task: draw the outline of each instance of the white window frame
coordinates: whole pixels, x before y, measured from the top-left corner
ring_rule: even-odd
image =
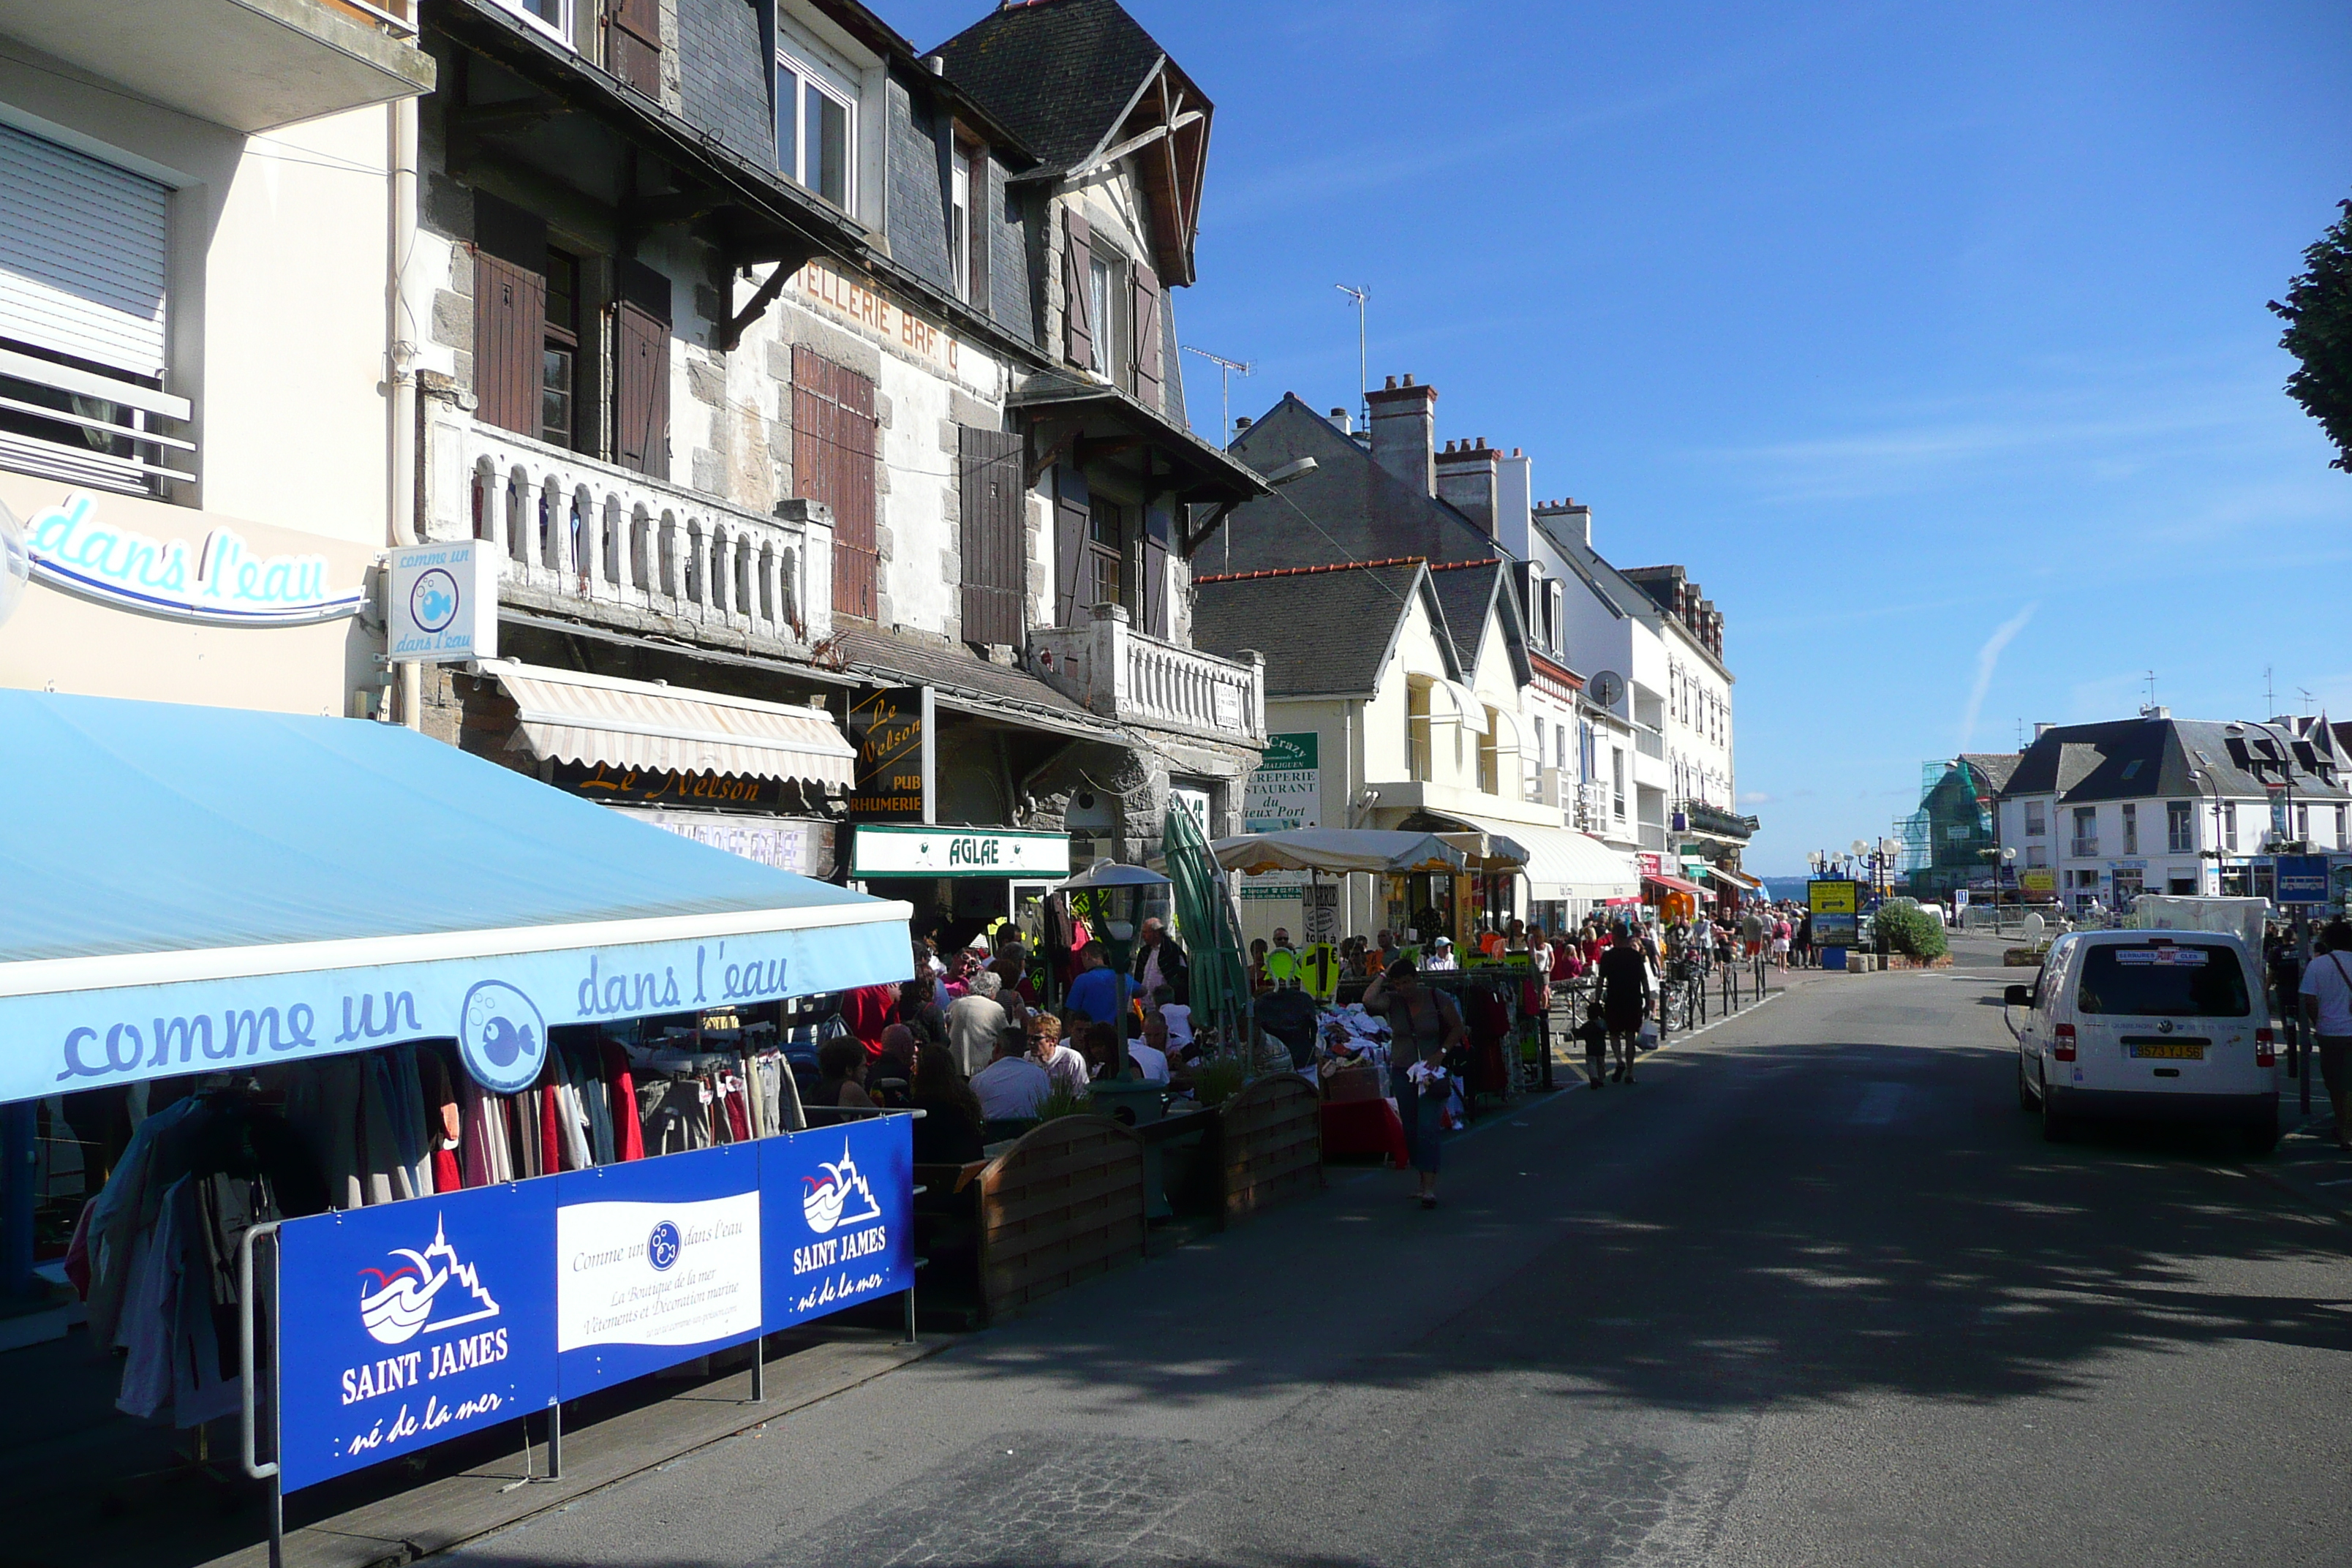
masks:
[[[1128,386],[1132,374],[1132,264],[1121,251],[1097,239],[1090,247],[1088,289],[1095,374],[1116,386]],[[1105,284],[1099,297],[1093,290],[1097,276]]]
[[[576,0],[556,0],[561,19],[559,24],[551,24],[526,5],[523,0],[498,0],[499,4],[534,29],[570,47],[576,48],[573,33],[576,23]]]
[[[771,71],[790,68],[799,83],[798,100],[793,107],[794,169],[779,169],[787,177],[824,201],[835,202],[808,182],[805,174],[809,150],[806,130],[806,94],[814,91],[843,109],[846,137],[843,158],[844,189],[837,205],[842,212],[856,218],[859,212],[863,89],[835,67],[814,62],[813,51],[787,47],[781,39],[775,50]],[[780,120],[782,105],[772,103],[772,110]]]
[[[958,141],[950,161],[950,268],[957,298],[969,301],[971,296],[972,263],[977,238],[974,223],[973,158],[970,145]]]

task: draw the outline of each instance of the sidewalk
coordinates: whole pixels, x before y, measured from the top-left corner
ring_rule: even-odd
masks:
[[[2307,1117],[2301,1110],[2301,1080],[2281,1077],[2281,1111],[2283,1136],[2274,1155],[2249,1163],[2243,1167],[2249,1174],[2289,1193],[2347,1224],[2352,1224],[2352,1155],[2337,1149],[2334,1142],[2335,1120],[2323,1083],[2318,1082],[2315,1059],[2307,1065],[2312,1072],[2312,1109]]]

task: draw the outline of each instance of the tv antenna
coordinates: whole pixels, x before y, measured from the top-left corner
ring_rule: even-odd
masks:
[[[1184,344],[1183,348],[1207,360],[1221,369],[1221,407],[1220,447],[1231,447],[1232,428],[1230,411],[1230,380],[1234,374],[1246,377],[1255,374],[1255,362],[1240,362],[1229,359],[1191,344]]]
[[[2304,712],[2306,717],[2310,716],[2313,709],[2314,698],[2312,693],[2308,689],[2298,687],[2297,690],[2303,699],[2304,702]]]
[[[2147,705],[2152,709],[2156,704],[2156,672],[2148,670],[2144,673],[2143,679],[2147,688]]]
[[[1351,299],[1359,318],[1360,360],[1360,413],[1367,431],[1369,427],[1369,405],[1367,395],[1369,390],[1368,344],[1366,326],[1366,310],[1370,288],[1338,284],[1334,288]]]
[[[2277,710],[2273,689],[2273,667],[2265,665],[2265,696],[2264,711],[2265,715],[2274,715]]]

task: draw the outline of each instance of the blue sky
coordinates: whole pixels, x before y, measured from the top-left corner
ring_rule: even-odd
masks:
[[[2259,717],[2268,665],[2284,711],[2312,700],[2352,720],[2352,479],[2280,386],[2291,368],[2267,310],[2352,185],[2352,6],[2328,3],[1611,6],[1128,0],[1218,106],[1197,285],[1177,298],[1184,340],[1259,366],[1234,386],[1234,411],[1256,414],[1290,389],[1320,408],[1351,401],[1358,369],[1353,312],[1333,283],[1370,286],[1372,378],[1409,370],[1440,390],[1440,434],[1528,449],[1540,496],[1573,495],[1595,507],[1596,542],[1621,565],[1683,562],[1727,614],[1741,795],[1765,823],[1747,864],[1772,875],[1801,870],[1804,851],[1881,833],[1915,802],[1922,760],[2014,745],[2018,723],[2127,716],[2147,689],[2184,717]],[[883,4],[889,18],[926,46],[972,18],[972,4]],[[1217,374],[1185,355],[1195,426],[1216,425]]]

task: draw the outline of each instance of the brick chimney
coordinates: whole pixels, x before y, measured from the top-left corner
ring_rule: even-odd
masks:
[[[1580,542],[1588,549],[1591,548],[1591,514],[1590,506],[1569,499],[1540,502],[1533,508],[1533,516],[1539,521],[1549,523],[1562,536]]]
[[[1480,437],[1474,441],[1449,442],[1434,459],[1436,495],[1465,513],[1490,541],[1496,533],[1499,454]]]
[[[1415,384],[1412,374],[1406,374],[1401,385],[1397,377],[1388,377],[1385,387],[1368,392],[1372,456],[1378,464],[1428,497],[1436,495],[1434,418],[1435,389]]]

